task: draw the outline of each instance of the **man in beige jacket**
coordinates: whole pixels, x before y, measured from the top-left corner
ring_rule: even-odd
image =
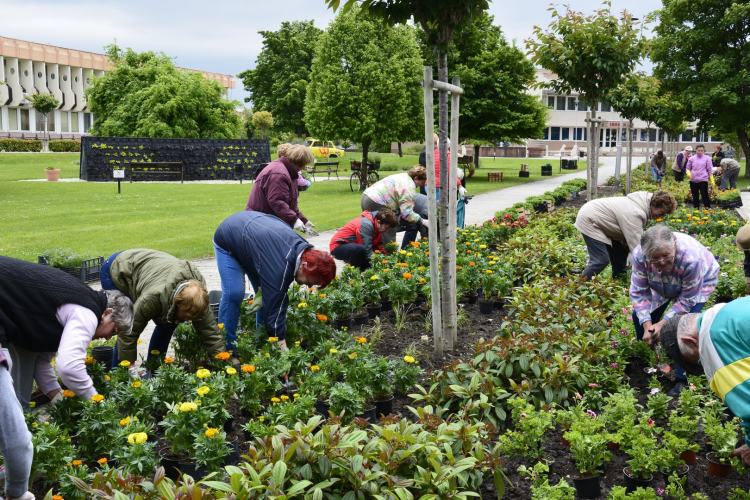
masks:
[[[625,197],[614,197],[597,199],[587,203],[580,209],[574,226],[581,232],[589,253],[590,260],[582,275],[588,278],[599,275],[611,261],[613,278],[626,271],[628,254],[639,245],[645,227],[650,219],[657,220],[675,211],[677,203],[673,195],[663,190],[652,193],[641,191],[632,193]]]

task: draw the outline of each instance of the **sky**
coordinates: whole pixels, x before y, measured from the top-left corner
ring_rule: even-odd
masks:
[[[245,2],[225,0],[198,1],[194,0],[96,0],[0,0],[0,36],[93,52],[102,53],[103,47],[116,39],[119,46],[141,51],[163,52],[175,58],[179,66],[203,71],[234,75],[254,67],[256,59],[262,48],[262,36],[257,32],[278,30],[282,21],[314,20],[317,27],[325,29],[335,15],[326,6],[324,0],[250,0]],[[516,40],[517,45],[524,48],[524,40],[530,37],[535,24],[546,28],[551,19],[549,8],[553,5],[563,8],[561,4],[552,4],[543,0],[524,0],[519,3],[494,0],[490,5],[489,13],[495,16],[495,23],[501,26],[508,40]],[[612,0],[612,11],[618,14],[626,7],[633,17],[642,18],[653,9],[660,7],[660,3],[646,0]],[[602,7],[601,0],[570,0],[567,5],[586,14]],[[231,93],[231,98],[243,101],[247,94],[243,89],[241,80],[236,79],[236,87]]]

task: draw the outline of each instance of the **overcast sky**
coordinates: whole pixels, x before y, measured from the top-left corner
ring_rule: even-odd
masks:
[[[130,47],[137,51],[162,51],[175,58],[181,67],[234,75],[253,66],[263,45],[259,30],[276,31],[283,21],[306,20],[313,19],[318,27],[325,28],[334,17],[333,11],[326,9],[324,0],[252,0],[248,1],[214,0],[207,1],[185,0],[96,0],[0,0],[0,36],[101,53],[103,46],[116,39],[120,47]],[[506,34],[508,40],[515,39],[522,48],[524,39],[531,36],[534,25],[547,26],[551,18],[547,9],[553,4],[543,0],[526,0],[513,2],[495,0],[490,5],[490,12]],[[643,0],[613,0],[612,11],[619,14],[626,6],[632,15],[639,18],[661,6],[659,2]],[[600,0],[569,0],[572,9],[588,13],[602,6]],[[241,82],[238,78],[231,97],[241,101],[247,94],[243,91]]]

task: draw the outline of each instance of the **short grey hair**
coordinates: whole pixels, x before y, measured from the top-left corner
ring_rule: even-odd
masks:
[[[674,247],[676,239],[671,229],[667,225],[659,224],[650,228],[643,233],[640,242],[642,251],[646,256],[650,256],[655,252],[659,250]]]
[[[113,309],[111,320],[117,325],[119,334],[129,333],[132,329],[134,318],[134,305],[131,299],[119,290],[106,290],[107,300],[107,307]]]
[[[700,315],[699,313],[689,313],[682,316],[678,324],[676,335],[680,351],[683,356],[694,356],[698,354],[697,352],[686,344],[683,339],[691,334],[695,330],[697,330],[697,320]]]

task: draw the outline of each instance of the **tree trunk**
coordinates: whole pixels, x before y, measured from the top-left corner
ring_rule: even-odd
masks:
[[[647,123],[646,134],[647,139],[646,142],[646,148],[645,165],[645,169],[647,173],[649,172],[650,168],[650,164],[649,160],[651,147],[650,149],[650,122]]]
[[[594,102],[591,107],[591,121],[589,125],[590,131],[590,139],[591,151],[589,151],[589,156],[588,161],[590,164],[590,185],[587,186],[587,192],[590,195],[586,198],[590,201],[596,199],[597,195],[598,171],[598,143],[599,139],[598,134],[598,130],[596,122],[596,108],[598,103]]]
[[[626,195],[631,193],[632,186],[632,143],[633,145],[632,136],[632,118],[628,123],[628,155],[627,159],[626,190]]]
[[[48,145],[49,145],[48,122],[48,115],[45,113],[43,117],[44,126],[43,145],[43,152],[45,153],[49,152]]]
[[[475,171],[480,168],[479,167],[479,157],[480,149],[481,145],[477,144],[475,145],[474,146],[474,171]],[[470,172],[468,176],[469,177],[473,176],[473,172]]]
[[[748,138],[748,135],[745,129],[737,129],[737,134],[743,153],[745,157],[745,177],[750,177],[750,142]]]
[[[401,159],[403,156],[402,147],[402,143],[400,142],[398,142],[398,154]]]
[[[456,327],[456,313],[451,308],[450,296],[455,294],[455,290],[451,285],[451,278],[454,271],[450,266],[450,259],[451,239],[455,238],[455,234],[450,233],[448,219],[457,215],[449,213],[449,184],[448,141],[448,95],[446,91],[439,91],[439,137],[440,179],[438,207],[439,213],[439,227],[441,243],[441,286],[442,290],[441,303],[443,344],[444,349],[453,350],[453,332]],[[446,51],[438,51],[438,81],[448,83],[447,55]],[[426,168],[434,168],[431,164]]]
[[[369,147],[372,141],[370,138],[366,140],[362,141],[363,155],[362,163],[361,163],[359,175],[360,177],[360,191],[364,191],[366,188],[365,186],[367,178],[368,170],[367,166],[368,156]]]

